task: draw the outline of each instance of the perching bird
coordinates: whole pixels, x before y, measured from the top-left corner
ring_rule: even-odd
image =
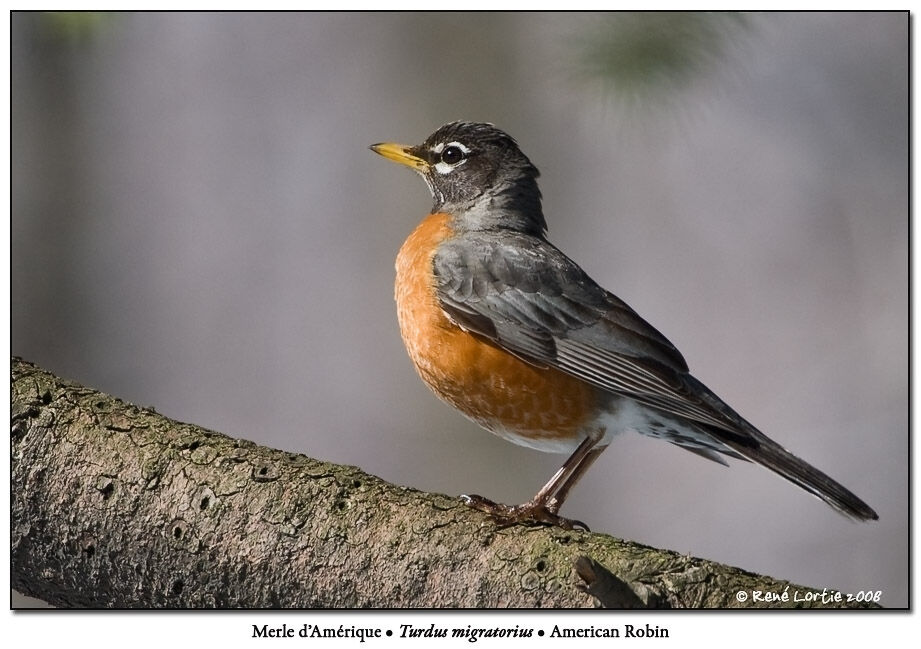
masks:
[[[511,137],[491,124],[455,122],[442,126],[417,147],[387,143],[370,146],[378,154],[415,169],[426,182],[435,200],[431,212],[405,241],[397,257],[395,294],[402,337],[418,373],[436,395],[488,430],[512,442],[543,451],[571,453],[569,459],[531,501],[517,506],[502,505],[478,496],[465,496],[467,504],[492,515],[500,524],[546,523],[570,527],[582,524],[557,515],[572,487],[617,434],[629,430],[664,440],[725,465],[724,456],[757,462],[815,495],[846,516],[861,520],[878,519],[874,510],[840,484],[770,440],[689,373],[683,356],[666,338],[617,297],[600,286],[548,240],[537,180],[539,172]]]

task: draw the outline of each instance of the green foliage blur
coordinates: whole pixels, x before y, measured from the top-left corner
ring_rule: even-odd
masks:
[[[627,12],[607,14],[588,36],[580,55],[581,71],[586,77],[602,81],[606,89],[621,98],[644,103],[654,94],[666,94],[687,87],[725,56],[737,33],[745,29],[749,23],[746,15],[733,12],[720,13],[698,12]]]

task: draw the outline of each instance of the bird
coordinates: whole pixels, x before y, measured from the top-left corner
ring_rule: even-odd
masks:
[[[588,530],[587,524],[560,516],[559,510],[577,482],[617,435],[631,431],[671,443],[705,458],[729,466],[725,458],[755,462],[789,480],[851,519],[862,521],[879,519],[874,510],[842,485],[776,443],[752,425],[691,374],[683,356],[668,339],[619,298],[599,285],[577,264],[548,240],[537,170],[514,138],[492,124],[457,121],[439,127],[419,145],[377,143],[369,149],[420,174],[432,194],[433,206],[401,246],[396,260],[395,295],[400,333],[416,372],[435,395],[487,430],[515,444],[547,452],[568,454],[568,458],[531,500],[519,505],[504,505],[478,495],[461,496],[466,505],[490,515],[498,525],[546,525]]]

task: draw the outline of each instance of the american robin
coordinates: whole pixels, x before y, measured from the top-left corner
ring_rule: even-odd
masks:
[[[601,287],[547,239],[536,168],[509,135],[490,124],[455,122],[443,125],[418,146],[383,143],[370,146],[374,152],[415,170],[423,177],[434,198],[433,208],[402,245],[396,261],[395,295],[402,338],[419,375],[436,395],[488,430],[512,442],[542,451],[572,454],[529,502],[515,506],[500,505],[479,496],[464,496],[468,505],[491,514],[500,524],[543,523],[569,527],[585,525],[557,514],[570,490],[618,433],[630,430],[667,441],[726,466],[725,456],[759,463],[825,501],[842,514],[860,520],[878,519],[874,510],[840,484],[769,439],[689,373],[684,357],[665,337],[616,296]]]

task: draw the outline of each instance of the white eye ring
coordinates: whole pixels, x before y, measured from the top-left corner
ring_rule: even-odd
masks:
[[[445,162],[441,160],[433,166],[435,171],[441,175],[445,175],[449,173],[466,162],[470,149],[459,142],[454,141],[447,143],[439,143],[430,149],[433,154],[439,155],[448,148],[455,148],[460,150],[465,156],[457,162],[452,164]]]

